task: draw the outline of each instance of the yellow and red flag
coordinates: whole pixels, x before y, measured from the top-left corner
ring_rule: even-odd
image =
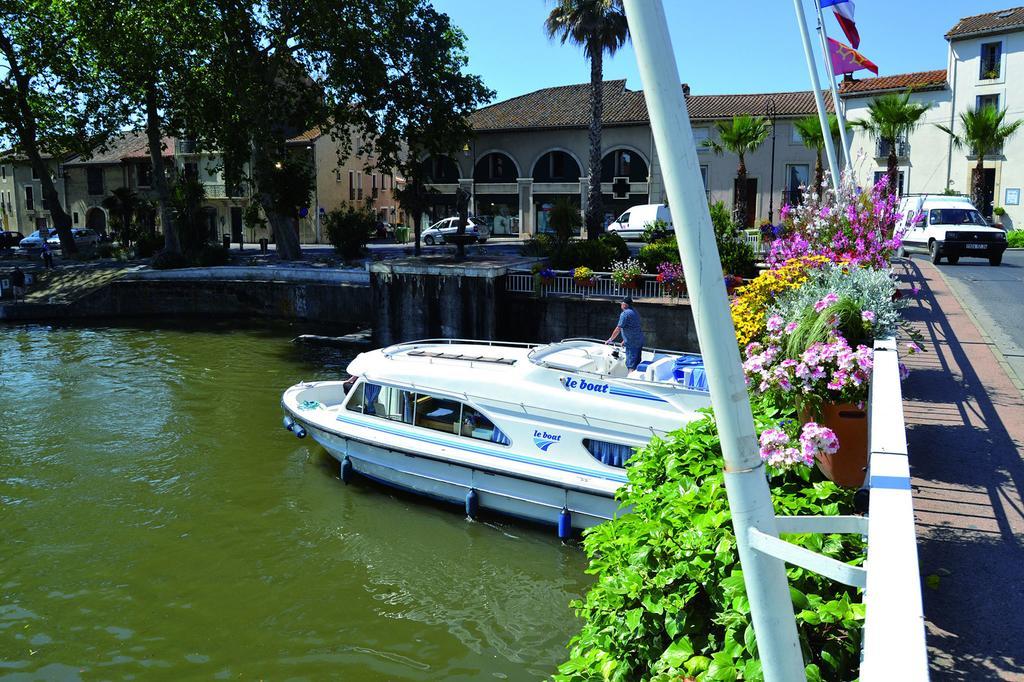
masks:
[[[851,73],[863,69],[871,70],[877,76],[879,72],[878,66],[851,47],[832,38],[828,38],[829,51],[834,73],[839,74]]]

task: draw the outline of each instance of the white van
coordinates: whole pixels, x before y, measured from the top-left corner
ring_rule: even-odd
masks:
[[[1007,243],[1005,230],[990,225],[967,197],[943,195],[917,195],[903,197],[899,205],[900,215],[896,224],[896,233],[902,235],[901,256],[911,252],[929,253],[932,262],[938,264],[944,256],[952,264],[956,264],[961,257],[987,258],[992,266],[1000,265]]]
[[[648,204],[634,206],[627,210],[607,227],[608,232],[619,234],[624,239],[639,239],[648,225],[656,220],[661,220],[667,223],[667,229],[672,230],[672,218],[668,207],[663,204]]]

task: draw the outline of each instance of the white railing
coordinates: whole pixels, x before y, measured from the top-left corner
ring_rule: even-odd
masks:
[[[867,575],[864,599],[866,610],[860,679],[866,682],[894,680],[913,682],[928,680],[929,675],[912,496],[896,342],[893,338],[875,342],[874,364],[868,408],[869,430],[869,468],[867,481],[869,488],[868,541],[866,563]]]
[[[542,281],[539,291],[542,295],[559,295],[578,296],[584,298],[620,298],[628,295],[636,299],[669,298],[670,294],[654,275],[645,274],[636,288],[621,287],[612,280],[610,273],[595,273],[591,285],[581,285],[574,279],[572,271],[555,271],[555,277]],[[514,293],[537,293],[536,282],[533,274],[529,272],[516,271],[508,274],[506,278],[506,291]]]
[[[760,229],[746,229],[741,234],[744,242],[751,246],[755,254],[761,254],[762,240]]]

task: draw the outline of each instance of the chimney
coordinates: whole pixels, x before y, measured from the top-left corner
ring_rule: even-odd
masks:
[[[684,97],[689,97],[690,95],[690,87],[687,83],[683,83],[682,86]]]

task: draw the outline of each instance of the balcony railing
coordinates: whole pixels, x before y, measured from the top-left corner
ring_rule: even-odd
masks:
[[[249,196],[248,190],[244,185],[231,187],[223,184],[203,184],[208,199],[223,199],[246,198]]]
[[[888,142],[879,140],[876,145],[876,158],[888,158],[890,152],[891,146]],[[898,157],[905,157],[909,156],[909,144],[907,140],[899,140],[896,144],[896,152]]]
[[[657,279],[655,275],[644,274],[636,288],[621,287],[612,280],[610,273],[595,273],[591,285],[582,285],[575,280],[572,271],[555,271],[555,277],[542,282],[539,292],[543,295],[557,295],[578,296],[584,298],[621,298],[628,295],[636,299],[652,299],[669,297],[669,293]],[[506,284],[506,290],[515,293],[537,293],[534,275],[529,272],[516,271],[508,274]]]

